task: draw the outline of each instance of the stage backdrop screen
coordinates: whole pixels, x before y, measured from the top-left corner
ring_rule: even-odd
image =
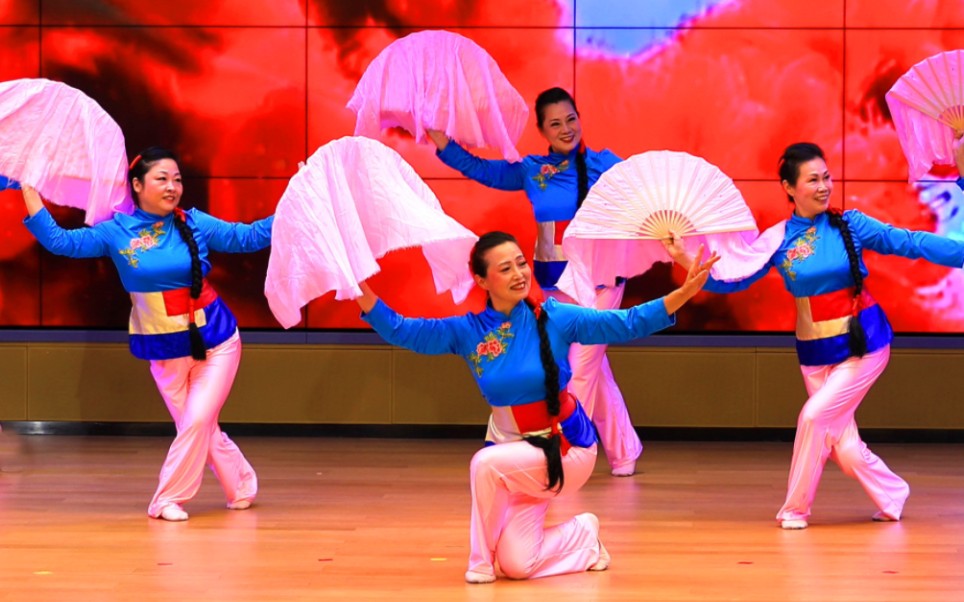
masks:
[[[177,150],[186,182],[183,203],[227,220],[252,220],[270,215],[298,164],[324,143],[354,132],[354,116],[345,106],[364,69],[387,44],[416,30],[440,27],[469,37],[488,51],[530,106],[540,90],[559,85],[575,93],[588,147],[610,149],[623,158],[653,149],[679,150],[704,157],[734,179],[763,229],[789,216],[790,208],[776,177],[777,158],[787,144],[808,139],[824,147],[836,183],[833,205],[862,211],[898,226],[962,238],[962,193],[953,183],[957,173],[939,174],[912,186],[884,95],[897,78],[921,59],[946,50],[964,48],[964,14],[958,3],[938,0],[471,0],[170,0],[160,5],[129,0],[0,0],[0,80],[41,77],[65,82],[95,99],[123,128],[129,157],[150,144]],[[130,303],[109,260],[68,260],[42,251],[21,223],[25,213],[19,191],[0,192],[0,328],[125,329]],[[964,333],[964,280],[960,271],[867,252],[868,287],[887,312],[897,331],[908,333]],[[515,233],[528,253],[534,245],[535,229],[531,207],[524,194],[487,189],[440,164],[432,147],[417,145],[404,132],[388,131],[381,138],[411,163],[437,194],[446,212],[477,233],[497,228]],[[793,329],[793,302],[775,271],[745,292],[726,296],[703,293],[680,313],[676,333],[788,332]],[[484,301],[478,290],[460,307],[434,292],[428,267],[417,250],[387,256],[372,285],[393,307],[409,315],[442,316],[478,309]],[[210,279],[236,314],[243,329],[279,329],[263,295],[268,250],[250,255],[216,255]],[[363,329],[356,305],[328,296],[309,304],[298,330]],[[681,269],[662,264],[629,282],[624,306],[657,297],[682,279]],[[546,147],[531,112],[519,152],[542,153]],[[66,227],[81,227],[79,212],[53,207],[55,218]]]

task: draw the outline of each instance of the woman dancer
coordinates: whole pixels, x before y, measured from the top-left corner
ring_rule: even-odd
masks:
[[[270,245],[272,216],[249,225],[224,222],[196,209],[182,210],[179,206],[184,187],[176,158],[173,152],[152,146],[132,161],[128,177],[137,207],[133,215],[115,214],[113,219],[88,228],[65,230],[56,223],[35,190],[24,184],[23,193],[28,213],[25,224],[47,250],[59,255],[78,258],[110,256],[133,303],[130,321],[130,350],[136,357],[150,361],[151,372],[178,430],[161,470],[158,488],[148,508],[149,516],[174,522],[189,519],[181,505],[194,497],[201,484],[205,463],[209,464],[222,485],[229,509],[247,509],[257,494],[257,475],[234,442],[218,427],[218,415],[232,387],[240,359],[241,343],[234,316],[204,277],[211,269],[208,252],[254,252]]]
[[[783,529],[806,529],[822,471],[829,457],[861,484],[878,509],[872,519],[879,521],[899,521],[910,487],[867,447],[860,437],[854,417],[857,408],[888,363],[893,335],[888,319],[866,288],[868,271],[861,257],[864,249],[911,258],[922,258],[951,268],[964,265],[964,244],[929,233],[896,228],[853,210],[842,213],[829,207],[833,183],[821,148],[808,142],[789,145],[780,159],[779,177],[793,209],[782,245],[761,270],[742,281],[725,283],[709,278],[707,291],[726,293],[744,290],[775,267],[780,273],[789,292],[794,296],[797,308],[796,347],[808,396],[798,418],[786,500],[776,517]],[[691,261],[677,236],[664,242],[671,256],[685,267]]]
[[[441,160],[467,177],[490,187],[502,190],[524,190],[533,206],[538,231],[533,265],[536,281],[549,296],[570,303],[576,302],[555,287],[566,265],[561,245],[563,233],[592,186],[604,172],[622,160],[610,151],[593,151],[584,145],[579,114],[571,94],[560,88],[550,88],[536,98],[535,109],[539,131],[550,145],[548,155],[531,155],[516,163],[499,160],[486,160],[476,157],[438,131],[427,132],[436,145]],[[643,449],[609,365],[605,345],[584,346],[577,344],[572,346],[569,359],[573,372],[570,388],[581,401],[596,426],[614,476],[634,475],[636,462]],[[597,290],[595,309],[611,309],[620,308],[625,286],[620,282]]]
[[[471,253],[470,265],[476,281],[489,295],[485,311],[443,319],[404,318],[389,308],[363,283],[363,296],[357,299],[367,321],[386,341],[426,354],[454,353],[464,357],[492,411],[486,447],[476,453],[471,462],[470,558],[465,580],[473,584],[494,582],[496,560],[506,577],[521,579],[608,568],[609,556],[599,539],[598,517],[587,512],[548,529],[543,526],[551,498],[580,489],[592,472],[596,457],[595,432],[578,398],[570,392],[569,346],[578,341],[584,344],[614,343],[639,338],[674,324],[673,314],[700,289],[717,257],[694,261],[682,286],[664,297],[626,310],[595,310],[549,300],[539,306],[529,299],[532,272],[514,237],[502,232],[483,234]]]

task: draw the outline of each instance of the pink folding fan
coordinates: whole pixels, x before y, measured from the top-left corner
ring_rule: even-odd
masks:
[[[964,134],[964,50],[953,50],[934,55],[916,64],[898,79],[885,96],[893,118],[899,141],[909,164],[909,180],[913,182],[922,179],[935,165],[954,165],[953,144],[955,138]]]
[[[114,212],[132,213],[133,205],[127,186],[127,160],[123,135],[118,125],[96,102],[81,92],[65,84],[44,79],[21,79],[0,83],[0,175],[36,188],[43,197],[56,204],[86,210],[85,222],[90,225],[110,218]]]
[[[442,130],[451,138],[470,148],[488,147],[498,149],[507,160],[516,161],[520,158],[515,146],[522,133],[528,114],[524,100],[504,76],[495,60],[480,46],[468,38],[448,31],[432,30],[410,34],[390,44],[369,64],[347,106],[357,115],[355,134],[376,138],[385,128],[400,127],[412,134],[419,143],[427,142],[426,129]]]
[[[437,292],[450,290],[457,304],[463,301],[474,284],[466,261],[477,236],[444,213],[435,195],[398,153],[378,141],[361,137],[344,137],[320,147],[292,178],[277,207],[272,232],[272,244],[265,286],[269,306],[281,325],[288,329],[301,320],[300,309],[310,301],[332,290],[336,291],[336,299],[351,299],[362,295],[358,283],[381,271],[376,261],[392,250],[419,246],[431,268]]]
[[[563,234],[563,249],[569,263],[558,283],[558,287],[584,305],[591,305],[596,286],[612,283],[616,277],[629,277],[644,273],[656,262],[671,261],[662,243],[672,232],[683,238],[687,249],[694,250],[700,243],[705,244],[707,252],[718,252],[722,258],[713,268],[712,275],[721,280],[735,280],[751,275],[764,265],[782,242],[784,227],[782,223],[758,237],[756,223],[740,192],[723,172],[700,157],[673,151],[651,151],[633,156],[604,173],[590,190],[582,206]]]

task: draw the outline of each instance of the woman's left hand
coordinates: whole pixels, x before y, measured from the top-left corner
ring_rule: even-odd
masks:
[[[700,245],[699,249],[695,258],[688,269],[686,279],[682,285],[664,297],[664,304],[668,314],[674,313],[701,290],[709,278],[711,268],[719,261],[720,257],[715,252],[703,262],[704,250],[704,245]]]
[[[660,239],[669,256],[677,263],[688,269],[693,265],[693,258],[686,253],[683,243],[683,239],[674,231],[670,231],[668,238]]]
[[[703,261],[704,251],[704,245],[700,245],[695,259],[689,268],[686,279],[680,288],[690,292],[690,298],[703,288],[709,277],[711,268],[719,261],[720,257],[715,252],[710,255],[705,262]]]

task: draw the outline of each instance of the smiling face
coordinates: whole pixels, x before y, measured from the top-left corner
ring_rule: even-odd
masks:
[[[794,211],[797,216],[811,219],[827,210],[833,186],[831,175],[824,160],[818,157],[800,164],[796,182],[791,183],[786,180],[781,181],[785,191],[793,200],[795,207]]]
[[[546,105],[544,112],[544,118],[539,127],[540,131],[549,143],[554,152],[567,155],[580,145],[582,136],[581,123],[578,113],[571,103],[567,101],[562,101]]]
[[[145,212],[160,216],[169,215],[179,204],[183,191],[183,185],[177,162],[166,158],[156,161],[144,175],[143,180],[135,178],[132,182],[133,189],[137,197],[138,205]]]
[[[513,242],[505,242],[486,251],[484,257],[487,266],[485,277],[475,275],[476,282],[482,288],[488,292],[493,308],[504,313],[508,313],[521,301],[529,295],[531,284],[531,268],[518,245]]]

